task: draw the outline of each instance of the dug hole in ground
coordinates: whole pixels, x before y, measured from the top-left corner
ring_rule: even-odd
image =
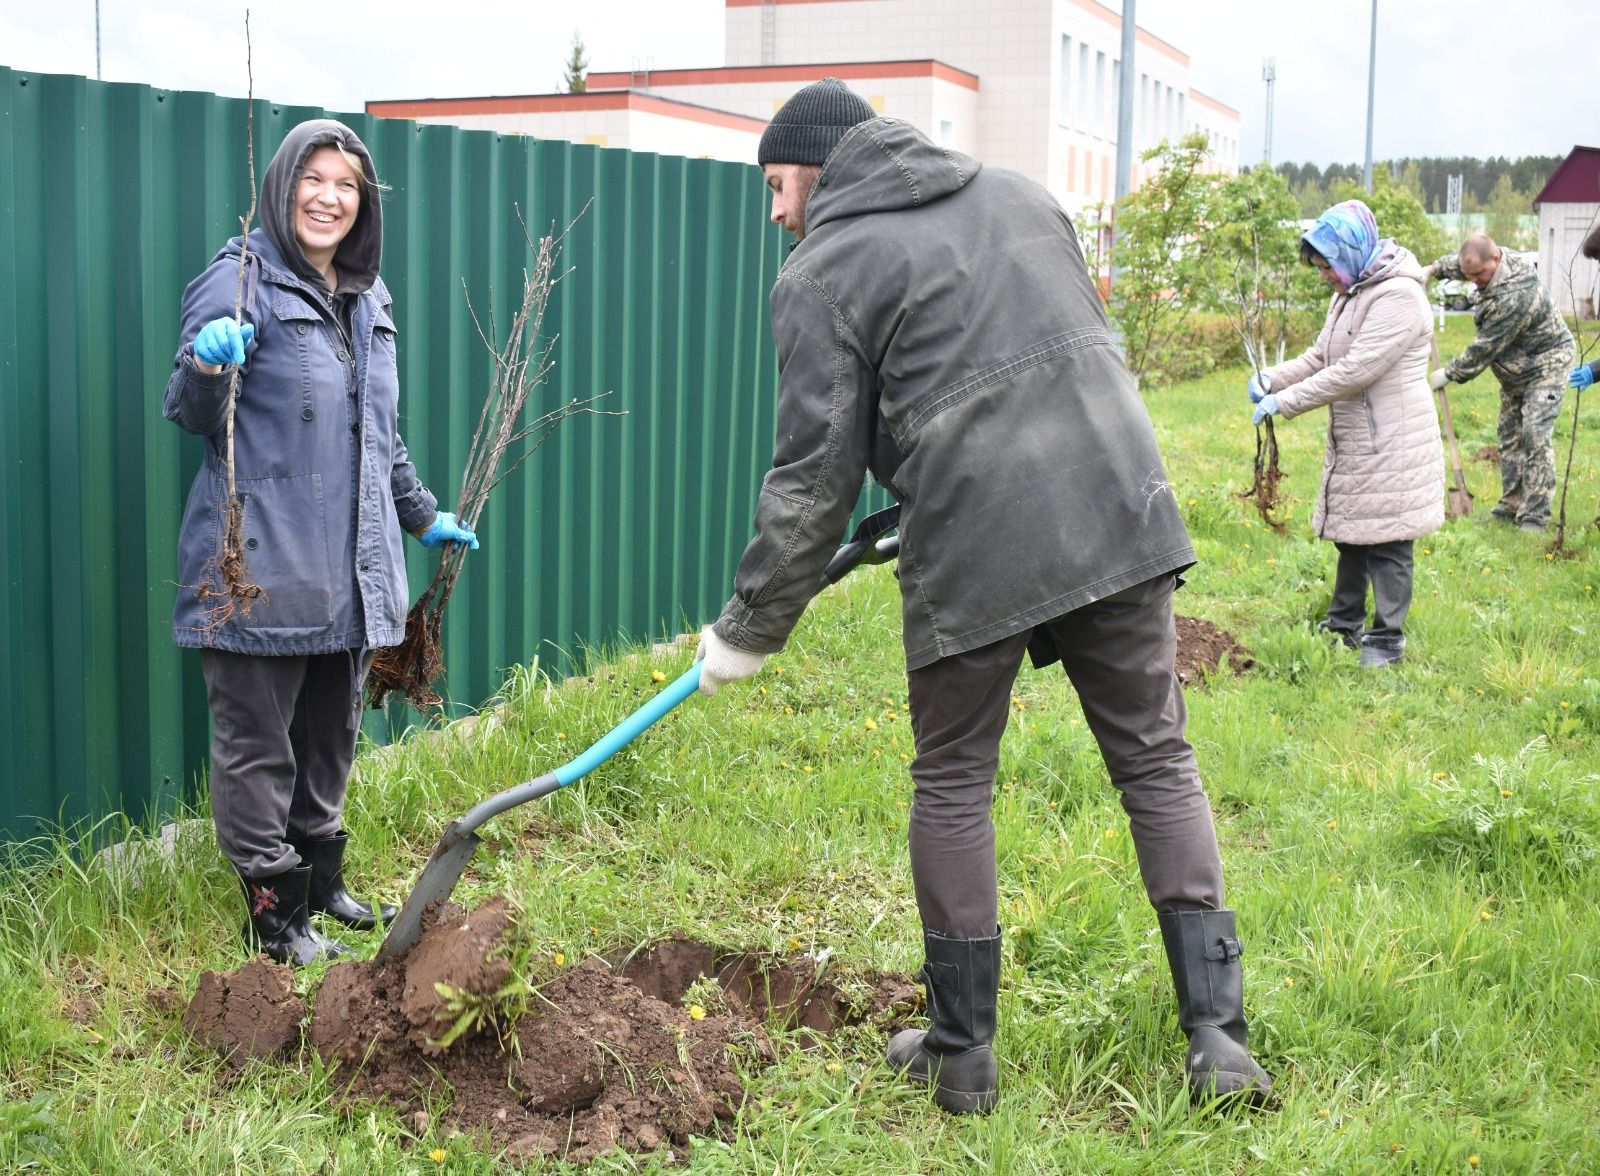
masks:
[[[514,924],[511,903],[497,895],[469,912],[451,902],[429,911],[416,946],[383,962],[339,961],[326,971],[309,1008],[294,991],[294,972],[259,955],[231,972],[205,971],[183,1016],[184,1028],[236,1069],[253,1060],[298,1064],[308,1048],[333,1069],[345,1097],[389,1104],[419,1136],[460,1132],[514,1162],[550,1156],[583,1163],[615,1148],[638,1152],[687,1148],[692,1136],[713,1134],[732,1119],[745,1097],[744,1079],[777,1059],[768,1026],[798,1031],[799,1044],[850,1025],[869,1025],[887,1040],[920,1005],[920,988],[898,973],[855,974],[848,996],[815,957],[730,950],[677,935],[636,952],[621,950],[581,961],[548,977],[513,977],[505,937]],[[1202,620],[1179,616],[1176,672],[1185,683],[1197,684],[1220,667],[1237,674],[1254,663],[1231,635]],[[537,990],[526,1011],[510,1025],[486,1016],[454,1034],[470,1009],[497,1010],[495,995],[520,979]],[[712,980],[721,999],[685,1006],[686,997]],[[446,1102],[435,1124],[427,1108]]]

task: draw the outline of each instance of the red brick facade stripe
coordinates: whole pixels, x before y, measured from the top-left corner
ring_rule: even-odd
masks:
[[[1191,100],[1199,104],[1236,119],[1240,118],[1240,112],[1191,87],[1188,92]]]
[[[587,82],[591,90],[620,90],[629,88],[640,78],[647,76],[649,86],[734,84],[799,81],[808,82],[827,75],[848,80],[914,77],[930,77],[975,91],[979,89],[979,77],[932,59],[862,63],[827,63],[773,66],[748,66],[644,71],[640,74],[620,71],[588,74]],[[829,2],[849,2],[845,0],[825,0]]]
[[[623,90],[598,93],[373,101],[366,103],[365,112],[376,117],[413,118],[507,114],[530,114],[620,110],[648,113],[737,130],[759,133],[767,125],[764,120]]]

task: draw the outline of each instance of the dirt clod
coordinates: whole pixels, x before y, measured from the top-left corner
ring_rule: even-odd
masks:
[[[1177,635],[1177,648],[1175,668],[1181,682],[1185,685],[1202,683],[1206,674],[1215,673],[1225,657],[1229,670],[1236,676],[1255,665],[1252,654],[1237,642],[1233,635],[1202,619],[1176,615],[1175,620]]]
[[[1484,445],[1478,449],[1474,455],[1474,459],[1478,461],[1497,464],[1500,460],[1500,454],[1497,445]]]
[[[239,1067],[251,1058],[266,1059],[288,1054],[298,1046],[307,1005],[293,993],[293,973],[289,967],[272,963],[264,956],[258,956],[229,974],[205,970],[183,1017],[184,1027],[195,1037],[216,1051],[228,1064]]]

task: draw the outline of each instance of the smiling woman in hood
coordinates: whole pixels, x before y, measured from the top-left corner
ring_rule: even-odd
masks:
[[[377,195],[382,189],[368,150],[354,131],[336,120],[322,119],[300,123],[288,133],[266,170],[261,189],[261,217],[263,229],[291,271],[314,287],[322,286],[330,293],[361,293],[371,288],[379,273],[382,243],[382,210]],[[329,283],[323,270],[306,255],[298,214],[303,176],[313,155],[328,147],[335,148],[338,158],[356,174],[357,186],[354,215],[332,257],[338,288]]]
[[[261,193],[261,228],[228,243],[183,295],[179,347],[165,397],[163,415],[205,440],[205,459],[190,490],[181,528],[174,635],[179,645],[198,648],[212,716],[210,795],[218,843],[239,874],[247,906],[246,943],[282,962],[301,964],[344,952],[309,923],[311,913],[360,930],[392,917],[395,908],[356,902],[344,885],[342,812],[359,725],[363,682],[375,650],[401,642],[409,600],[401,535],[408,531],[429,547],[452,540],[478,546],[421,484],[399,432],[397,334],[390,296],[381,278],[381,188],[368,149],[348,126],[324,118],[291,129],[266,170]],[[229,506],[230,473],[243,511],[244,580],[261,586],[263,596],[224,619],[209,602],[225,595],[216,556]],[[242,267],[245,296],[236,310]]]

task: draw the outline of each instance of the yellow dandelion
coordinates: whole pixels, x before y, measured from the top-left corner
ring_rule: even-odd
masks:
[[[1115,838],[1117,831],[1114,827],[1108,827],[1104,832],[1104,838],[1108,840]]]
[[[1389,1149],[1392,1154],[1403,1150],[1403,1145],[1398,1142],[1393,1142],[1389,1145]]]
[[[566,737],[565,731],[558,731],[556,734],[556,739],[559,741],[564,741]]]
[[[1513,794],[1511,790],[1502,788],[1500,791],[1500,795],[1504,798],[1510,798]]]
[[[1468,1165],[1473,1168],[1477,1168],[1481,1162],[1480,1158],[1476,1153],[1468,1156],[1467,1161]]]
[[[1293,977],[1285,977],[1284,982],[1284,988],[1294,988],[1294,981]]]
[[[775,674],[782,675],[784,672],[784,668],[780,665],[775,665],[773,668]]]
[[[1569,703],[1563,699],[1559,704],[1560,709],[1565,710],[1569,708]]]
[[[785,715],[791,716],[795,713],[793,707],[785,705],[784,710]]]
[[[879,758],[881,754],[880,749],[873,749],[871,753],[872,758]]]
[[[666,677],[665,673],[658,669],[652,670],[651,677],[652,681],[658,683],[665,681]]]
[[[800,941],[796,938],[791,937],[788,942],[788,949],[792,951],[799,950],[801,946]]]
[[[841,1063],[834,1061],[826,1064],[825,1068],[828,1073],[833,1074],[839,1073],[842,1068]]]
[[[1317,1114],[1319,1118],[1324,1119],[1329,1118],[1331,1113],[1329,1109],[1324,1107],[1318,1109]]]
[[[441,1148],[435,1148],[429,1152],[429,1158],[437,1164],[443,1164],[447,1158],[447,1152]]]
[[[1325,827],[1330,830],[1338,830],[1338,821],[1329,819],[1325,824]]]
[[[791,765],[786,761],[780,761],[780,768],[786,770],[790,769]]]
[[[869,717],[865,721],[865,730],[872,731],[878,729],[877,721]]]
[[[567,960],[563,952],[556,952],[553,957],[553,961],[556,966],[559,967],[564,965]]]
[[[903,752],[899,754],[899,759],[903,762],[908,762],[910,757],[905,753]]]
[[[1492,921],[1494,916],[1491,911],[1485,910],[1480,912],[1480,920],[1485,922]]]
[[[805,765],[802,770],[806,774],[812,774],[814,770],[811,765]]]
[[[766,695],[768,692],[766,686],[759,686],[758,690],[761,695]]]
[[[1442,771],[1436,771],[1433,775],[1433,779],[1437,781],[1444,780],[1447,774]]]
[[[815,920],[814,916],[808,915],[802,919],[803,924],[809,925],[814,924]]]
[[[1545,556],[1547,561],[1552,561],[1554,557],[1552,553],[1547,552]]]
[[[1192,498],[1188,500],[1188,506],[1193,506],[1197,505],[1198,499]]]
[[[697,1021],[702,1020],[707,1016],[705,1008],[698,1004],[692,1004],[689,1009],[688,1012],[691,1019]]]

